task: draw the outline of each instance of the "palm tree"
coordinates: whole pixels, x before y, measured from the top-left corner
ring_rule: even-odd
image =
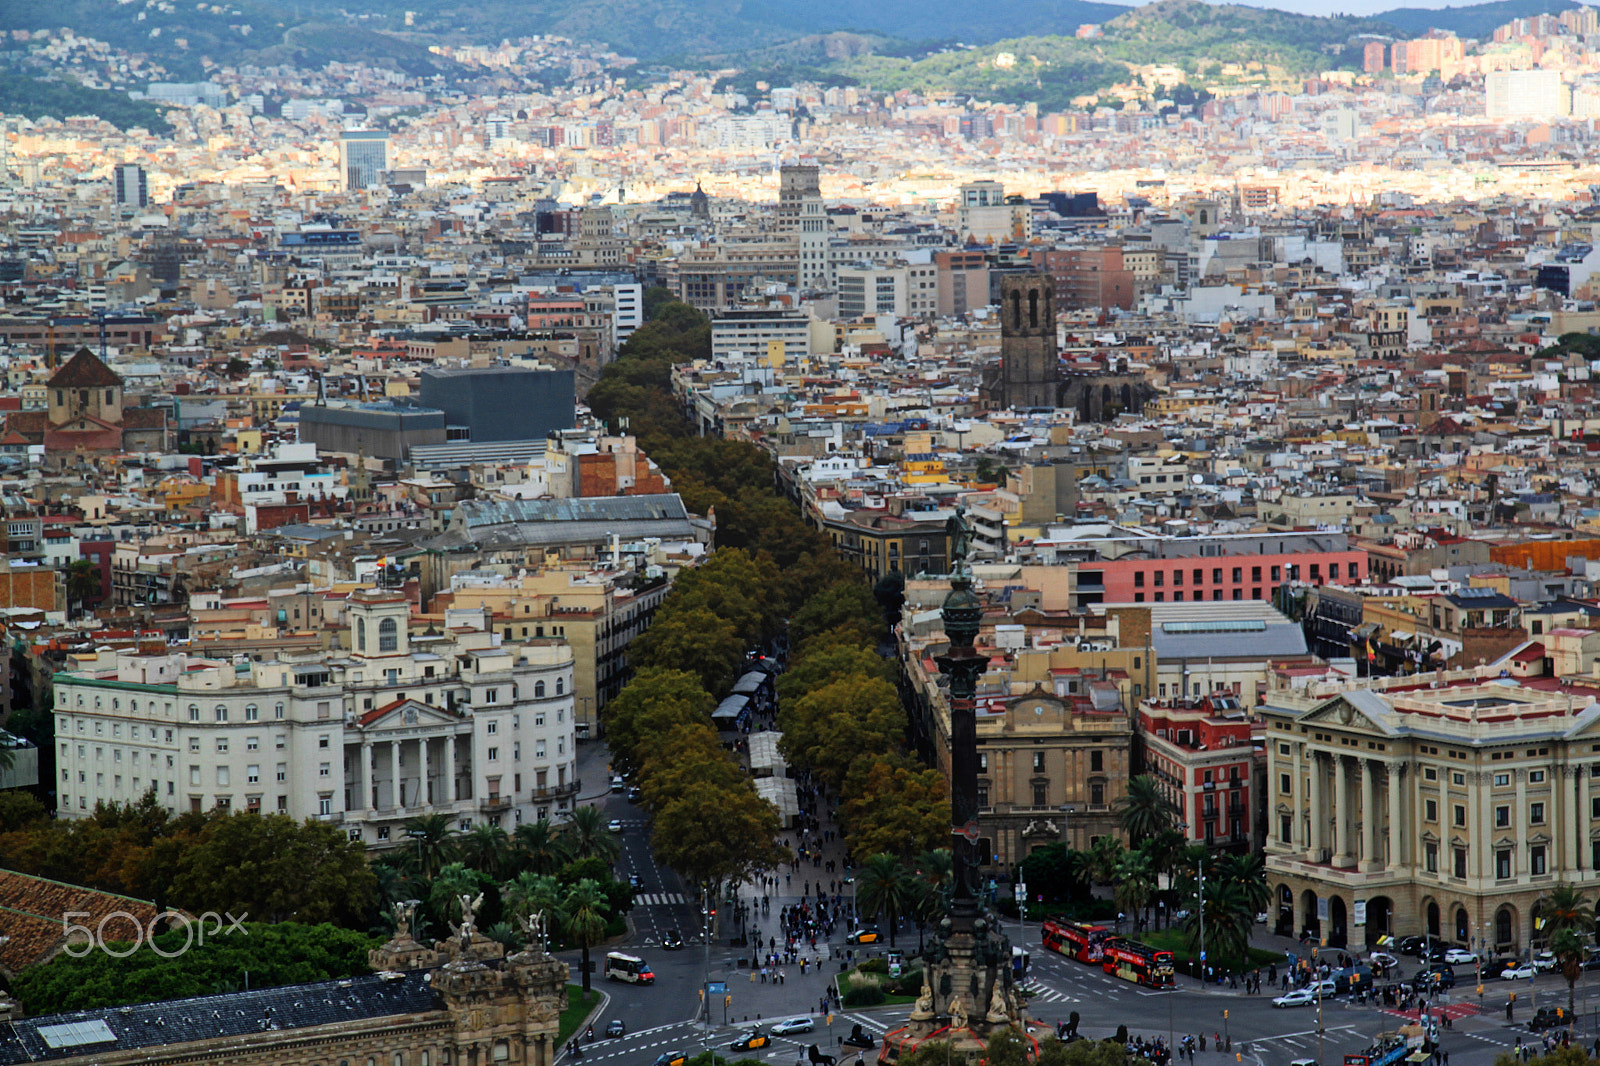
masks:
[[[1222,882],[1214,885],[1208,881],[1203,906],[1204,928],[1207,944],[1208,962],[1210,958],[1243,960],[1247,954],[1249,939],[1255,913],[1238,885],[1232,882]],[[1185,923],[1191,934],[1191,946],[1197,946],[1202,909],[1197,899]]]
[[[898,917],[908,911],[914,903],[913,888],[904,866],[896,856],[880,853],[868,857],[857,872],[857,903],[861,912],[875,915],[887,913],[889,925],[889,943],[892,948],[895,942],[895,923]]]
[[[561,901],[560,911],[562,932],[565,938],[580,947],[582,963],[582,988],[585,993],[591,990],[590,949],[604,938],[607,912],[610,908],[606,897],[596,880],[584,878],[571,887]]]
[[[558,913],[563,888],[553,876],[537,874],[531,871],[524,871],[504,886],[503,897],[506,915],[516,919],[525,918],[537,912],[543,912],[551,919],[548,928],[559,928],[561,923]]]
[[[1267,882],[1263,855],[1257,851],[1246,854],[1228,854],[1220,856],[1216,864],[1216,874],[1218,881],[1234,884],[1239,888],[1243,898],[1248,905],[1252,915],[1266,910],[1271,900],[1271,891]]]
[[[1116,871],[1114,895],[1119,909],[1126,913],[1134,914],[1146,908],[1153,897],[1155,889],[1154,875],[1151,869],[1148,856],[1141,850],[1133,850],[1124,853]]]
[[[421,814],[408,819],[402,827],[407,836],[411,838],[416,844],[418,870],[425,879],[432,880],[441,868],[453,860],[455,851],[453,838],[455,829],[450,816],[443,814]]]
[[[944,913],[953,880],[953,859],[950,849],[931,849],[922,852],[913,861],[913,899],[911,911],[917,922],[919,934],[919,954],[922,949],[922,935],[925,925],[937,921]]]
[[[1562,927],[1555,930],[1550,939],[1550,948],[1569,986],[1569,1019],[1574,1015],[1575,985],[1583,971],[1582,966],[1588,951],[1586,940],[1576,929]]]
[[[1559,929],[1570,929],[1587,936],[1594,928],[1595,912],[1586,895],[1572,884],[1562,881],[1551,886],[1550,890],[1536,901],[1532,909],[1533,918],[1542,922],[1541,927],[1552,934]]]
[[[462,837],[458,846],[460,856],[467,865],[497,880],[506,872],[511,860],[511,841],[505,830],[498,826],[482,824],[476,826]]]
[[[1124,847],[1120,840],[1110,835],[1105,835],[1096,839],[1089,848],[1086,867],[1093,883],[1109,884],[1114,882],[1125,851]]]
[[[1153,775],[1145,774],[1129,780],[1125,794],[1116,801],[1114,808],[1121,826],[1134,844],[1153,838],[1175,826],[1179,820],[1179,810],[1163,791],[1160,783]]]
[[[557,827],[556,834],[573,859],[597,857],[608,863],[614,862],[620,855],[620,845],[614,836],[609,833],[603,813],[598,807],[590,805],[574,808],[569,819]]]
[[[1573,1012],[1576,985],[1588,950],[1588,942],[1595,925],[1595,912],[1586,895],[1572,884],[1562,881],[1551,886],[1550,891],[1536,901],[1532,909],[1533,916],[1549,934],[1550,950],[1557,960],[1569,986],[1569,1018]]]
[[[513,843],[516,850],[516,858],[520,867],[535,874],[546,875],[553,874],[568,861],[564,843],[554,826],[548,819],[540,819],[534,822],[525,822],[517,826],[513,833]]]

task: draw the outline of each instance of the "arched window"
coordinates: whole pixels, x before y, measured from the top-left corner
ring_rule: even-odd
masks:
[[[1469,939],[1469,919],[1465,908],[1458,908],[1455,913],[1455,939],[1460,943],[1466,944]]]
[[[285,705],[281,702],[275,703],[274,715],[275,719],[283,719],[285,716]]]
[[[200,710],[197,705],[191,704],[188,708],[189,720],[192,722],[196,722],[200,720]]]
[[[220,704],[215,707],[215,720],[220,723],[227,722],[228,718],[228,708],[224,705]]]
[[[1021,328],[1021,299],[1020,292],[1013,290],[1011,294],[1011,298],[1013,319],[1013,324],[1015,328]]]
[[[1029,324],[1031,328],[1037,328],[1039,324],[1039,291],[1036,289],[1031,289],[1028,296],[1029,308]]]
[[[1496,913],[1495,924],[1495,932],[1496,944],[1503,945],[1511,943],[1513,939],[1513,920],[1511,911],[1507,908],[1502,908]]]
[[[378,630],[379,652],[394,652],[398,650],[398,627],[394,618],[385,618],[379,622]]]
[[[555,682],[555,694],[560,695],[564,694],[564,678],[557,678]]]
[[[534,694],[535,698],[542,698],[546,695],[545,684],[542,680],[535,682],[534,689]]]
[[[138,705],[137,700],[130,700],[130,712],[136,712],[138,709]]]
[[[356,630],[357,650],[363,652],[367,650],[365,618],[358,618],[356,624]]]

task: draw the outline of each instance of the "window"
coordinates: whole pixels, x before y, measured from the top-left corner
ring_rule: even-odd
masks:
[[[1453,824],[1458,827],[1466,827],[1466,806],[1457,803],[1453,808]]]
[[[1495,824],[1497,828],[1504,828],[1510,826],[1510,810],[1509,806],[1497,806],[1495,809]]]
[[[188,708],[188,714],[190,722],[198,722],[200,719],[200,711],[197,705],[191,704]]]
[[[1102,806],[1105,802],[1105,786],[1103,782],[1090,782],[1090,802],[1092,806]]]
[[[319,763],[319,777],[327,777],[331,775],[331,764],[327,762]]]
[[[1092,772],[1103,772],[1104,768],[1103,751],[1095,750],[1090,752],[1090,768]]]
[[[247,766],[247,783],[254,784],[259,782],[259,764],[252,764]]]
[[[499,756],[499,748],[495,746],[492,746],[487,749],[487,758],[492,761],[498,760]]]
[[[1507,773],[1497,773],[1493,775],[1493,785],[1496,787],[1504,787],[1509,785],[1511,776]]]
[[[1437,769],[1430,767],[1424,767],[1423,774],[1424,779],[1432,781],[1437,779]]]
[[[324,794],[319,796],[318,807],[318,814],[324,816],[329,815],[333,812],[331,807],[332,799],[331,795]]]
[[[1542,845],[1534,845],[1529,848],[1530,868],[1531,875],[1536,876],[1544,875],[1547,871],[1546,856],[1546,847]]]
[[[498,731],[498,721],[494,720],[487,721],[487,733],[490,735],[495,735]]]
[[[1033,754],[1033,770],[1037,773],[1041,773],[1045,771],[1046,765],[1044,752],[1040,751]]]
[[[1431,842],[1424,843],[1424,852],[1425,868],[1428,873],[1438,873],[1438,844]]]
[[[555,694],[560,695],[564,694],[564,678],[557,677],[555,684]]]
[[[201,771],[199,766],[192,764],[189,768],[189,777],[191,786],[197,786],[201,784]]]
[[[1508,879],[1512,876],[1511,853],[1508,849],[1497,850],[1495,859],[1496,865],[1496,878],[1501,880]]]
[[[1437,801],[1432,799],[1428,799],[1424,801],[1425,817],[1425,821],[1434,822],[1438,821],[1438,810]]]
[[[1033,805],[1036,807],[1042,807],[1048,805],[1048,786],[1043,784],[1037,784],[1033,786]]]
[[[1232,583],[1237,584],[1242,583],[1243,577],[1243,572],[1242,567],[1233,567],[1231,571],[1232,577]]]
[[[1292,779],[1290,773],[1280,773],[1280,793],[1287,795],[1292,793]]]
[[[330,746],[330,734],[325,733],[318,736],[318,744],[319,749],[328,749]]]
[[[281,701],[275,705],[274,712],[274,718],[282,720],[285,716],[285,706]]]
[[[1529,822],[1534,825],[1543,824],[1545,821],[1545,810],[1546,806],[1544,802],[1535,802],[1529,805]]]
[[[1466,782],[1464,773],[1456,772],[1451,773],[1451,782],[1453,786],[1464,786]]]
[[[1182,586],[1184,583],[1184,573],[1182,569],[1175,569],[1173,572],[1173,586]]]
[[[1159,588],[1164,586],[1164,572],[1158,571],[1153,574],[1153,583],[1155,587]]]
[[[544,698],[546,694],[545,689],[545,683],[541,680],[535,682],[534,689],[534,694],[535,698]]]
[[[194,752],[198,752],[200,749],[200,738],[196,736],[189,738],[189,751]]]
[[[1453,875],[1458,878],[1465,878],[1467,875],[1467,852],[1465,848],[1455,848],[1453,851]]]
[[[259,709],[255,704],[246,705],[245,712],[245,720],[248,722],[254,722],[259,720]]]
[[[357,650],[363,652],[367,651],[366,626],[365,618],[358,618],[356,630]]]
[[[978,755],[978,772],[983,773],[988,772],[988,761],[986,752],[980,752]],[[1597,802],[1600,802],[1600,798],[1597,798]]]
[[[1535,784],[1543,783],[1546,779],[1546,772],[1542,770],[1531,770],[1528,774],[1528,783]],[[1542,753],[1545,749],[1540,749]]]
[[[280,782],[286,781],[287,777],[287,768],[285,763],[280,763],[276,765],[276,780]]]
[[[1280,842],[1286,844],[1291,843],[1293,815],[1284,814],[1280,816]]]
[[[398,650],[398,628],[395,618],[385,618],[379,623],[378,630],[379,653],[391,653]]]

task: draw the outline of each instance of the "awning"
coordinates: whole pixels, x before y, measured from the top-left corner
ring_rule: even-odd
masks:
[[[1372,635],[1379,628],[1377,623],[1365,623],[1350,630],[1351,637],[1357,639],[1364,639]]]
[[[1402,642],[1407,641],[1413,638],[1414,634],[1409,631],[1401,630],[1391,630],[1389,636],[1391,641],[1396,642]]]

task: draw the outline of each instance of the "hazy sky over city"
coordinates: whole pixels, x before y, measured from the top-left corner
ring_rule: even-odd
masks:
[[[1360,16],[1368,16],[1403,7],[1413,8],[1440,9],[1470,5],[1442,3],[1437,0],[1269,0],[1228,0],[1249,6],[1269,8],[1309,15],[1326,16],[1337,14]],[[1122,2],[1122,0],[1108,0],[1108,2]]]

